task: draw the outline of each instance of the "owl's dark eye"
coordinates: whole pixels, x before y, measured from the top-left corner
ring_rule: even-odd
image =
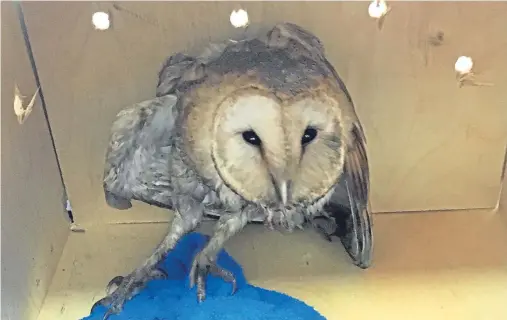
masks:
[[[252,130],[247,130],[249,131],[244,131],[242,134],[243,139],[248,143],[255,146],[260,146],[261,144],[261,140],[256,133]]]
[[[304,131],[301,141],[302,145],[305,145],[309,143],[314,140],[317,136],[317,130],[313,128],[309,127]]]

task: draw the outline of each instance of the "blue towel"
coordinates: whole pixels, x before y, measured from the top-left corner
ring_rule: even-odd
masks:
[[[168,279],[150,281],[144,290],[131,300],[126,302],[122,314],[109,316],[109,320],[232,320],[324,320],[326,319],[311,307],[296,299],[281,293],[260,288],[248,284],[240,266],[232,257],[222,250],[218,257],[218,264],[233,273],[236,277],[238,289],[235,294],[231,295],[231,285],[219,278],[212,276],[207,277],[207,295],[205,301],[199,305],[196,296],[196,288],[189,289],[189,283],[188,276],[194,255],[203,248],[206,242],[206,237],[198,233],[191,233],[182,238],[174,250],[169,253],[162,266],[168,275]],[[106,311],[106,307],[98,306],[90,315],[82,320],[101,320]]]

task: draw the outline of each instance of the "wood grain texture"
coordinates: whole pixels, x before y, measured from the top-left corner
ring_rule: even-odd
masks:
[[[69,226],[63,206],[63,190],[49,134],[41,107],[40,98],[36,100],[33,110],[21,126],[13,110],[14,84],[17,83],[22,94],[28,102],[37,88],[31,66],[27,54],[14,2],[2,2],[1,9],[2,32],[1,83],[2,96],[1,105],[1,173],[2,183],[1,198],[2,282],[1,286],[2,298],[1,319],[10,320],[24,319],[29,320],[36,319],[58,263],[69,233]]]
[[[385,212],[495,207],[498,199],[504,148],[507,142],[507,2],[394,2],[381,32],[367,14],[367,2],[246,2],[240,5],[249,12],[251,24],[247,32],[265,30],[278,21],[294,22],[316,34],[323,42],[329,59],[344,80],[353,98],[366,132],[371,165],[372,203],[373,212]],[[229,24],[229,13],[240,4],[232,2],[118,2],[119,6],[128,10],[117,10],[107,3],[32,3],[23,4],[55,134],[56,143],[77,220],[82,223],[134,220],[167,220],[166,212],[141,206],[125,212],[109,209],[104,217],[97,214],[106,206],[101,185],[103,165],[109,129],[115,114],[124,107],[154,96],[158,72],[164,59],[173,52],[186,50],[192,53],[205,42],[239,35]],[[493,87],[472,87],[458,88],[454,72],[454,62],[459,55],[472,56],[480,80],[494,83]],[[94,31],[91,25],[91,14],[98,9],[112,11],[113,29],[104,32]],[[431,38],[443,31],[443,41],[437,46]]]

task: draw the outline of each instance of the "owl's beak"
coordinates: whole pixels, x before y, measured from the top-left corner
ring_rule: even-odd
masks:
[[[283,205],[286,205],[287,201],[287,194],[288,192],[287,187],[287,183],[288,182],[285,181],[281,182],[279,187],[280,191],[280,197],[282,201]]]
[[[276,189],[281,201],[282,201],[283,205],[285,206],[290,199],[290,193],[291,181],[289,180],[280,180],[275,182]]]
[[[290,174],[285,170],[285,166],[280,167],[271,167],[270,169],[271,176],[271,180],[275,190],[278,201],[282,202],[284,206],[291,201],[291,186],[292,182],[290,178]]]

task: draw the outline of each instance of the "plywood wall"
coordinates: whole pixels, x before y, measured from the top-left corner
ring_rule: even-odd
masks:
[[[251,20],[250,32],[264,30],[279,21],[290,21],[307,28],[321,38],[327,50],[327,54],[351,92],[368,137],[372,171],[372,207],[377,212],[495,207],[498,199],[503,150],[507,142],[507,2],[391,2],[392,9],[381,32],[367,14],[368,2],[310,2],[147,2],[119,2],[116,9],[106,2],[55,3],[24,3],[28,27],[45,91],[56,141],[75,214],[79,222],[88,223],[118,220],[145,220],[166,218],[164,211],[145,208],[122,213],[106,207],[101,184],[104,156],[110,125],[116,113],[124,107],[154,96],[158,70],[165,57],[175,52],[185,50],[193,51],[206,42],[225,38],[238,33],[229,25],[229,15],[232,9],[242,7],[248,10]],[[481,80],[494,83],[493,87],[468,87],[459,89],[455,80],[454,63],[459,55],[469,55],[476,60],[475,68]],[[94,31],[91,25],[91,14],[100,9],[112,12],[113,29],[104,32]],[[443,40],[435,45],[433,39],[439,31],[443,33]]]
[[[66,241],[69,229],[62,203],[63,191],[48,131],[38,99],[31,114],[22,125],[19,124],[13,110],[14,83],[17,82],[23,95],[31,97],[36,89],[33,73],[26,53],[23,39],[13,2],[1,2],[1,40],[2,44],[1,65],[1,88],[2,92],[1,109],[1,219],[2,281],[1,286],[2,298],[1,319],[10,320],[31,320],[36,319]]]

